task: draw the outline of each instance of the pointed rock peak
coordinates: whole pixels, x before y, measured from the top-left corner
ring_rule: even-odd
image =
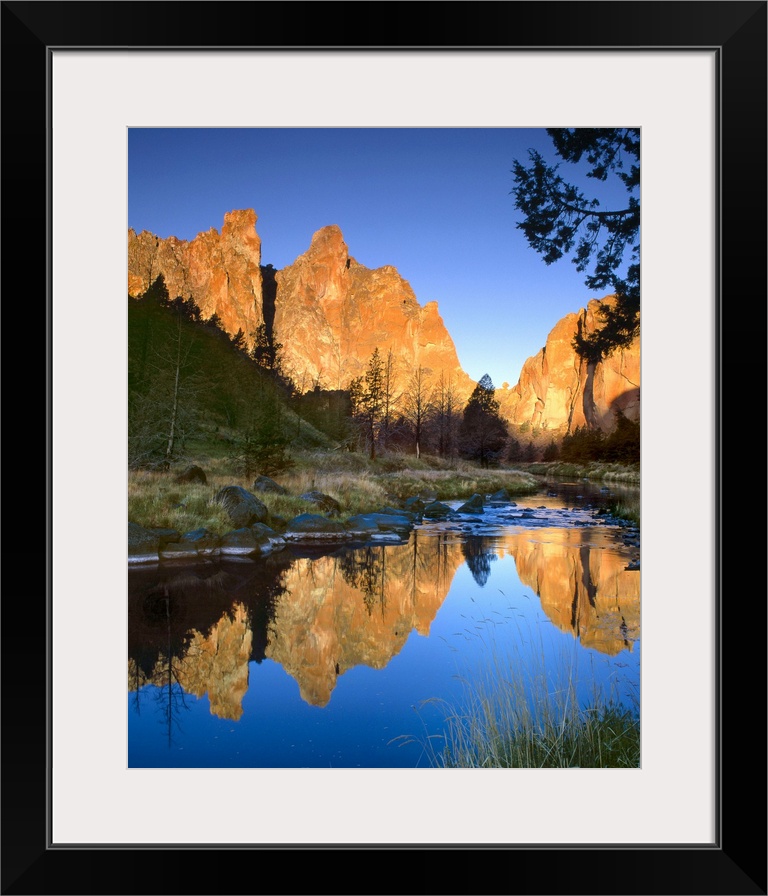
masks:
[[[234,210],[224,214],[223,234],[230,230],[237,230],[254,228],[258,219],[256,212],[252,209],[247,209],[243,210]]]
[[[348,256],[348,248],[345,242],[340,228],[336,225],[328,225],[315,232],[312,237],[309,253],[314,254],[330,254],[343,256],[345,260]]]

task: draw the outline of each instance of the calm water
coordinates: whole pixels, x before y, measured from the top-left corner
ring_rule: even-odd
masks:
[[[640,552],[623,544],[622,531],[594,514],[594,507],[610,496],[585,483],[552,486],[544,493],[488,509],[482,516],[419,526],[405,544],[370,544],[325,551],[289,547],[262,560],[210,563],[189,567],[159,565],[129,570],[128,734],[130,767],[429,767],[425,742],[440,746],[447,706],[460,706],[469,688],[499,661],[511,677],[545,673],[554,688],[562,674],[574,673],[585,702],[596,686],[629,702],[640,697],[640,572],[625,569]]]

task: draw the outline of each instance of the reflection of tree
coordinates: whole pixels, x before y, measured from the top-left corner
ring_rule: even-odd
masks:
[[[468,536],[462,546],[462,550],[468,567],[477,584],[482,588],[487,583],[491,570],[491,563],[497,559],[493,547],[493,543],[491,539],[479,536]]]
[[[138,714],[150,704],[153,713],[158,712],[170,746],[179,731],[182,711],[188,708],[190,694],[199,697],[208,692],[213,714],[234,718],[247,682],[247,661],[261,662],[265,655],[268,622],[273,616],[276,597],[284,591],[281,581],[286,563],[267,558],[263,561],[246,564],[200,564],[190,567],[169,566],[165,568],[132,570],[129,574],[128,682],[131,711]]]
[[[165,616],[166,651],[164,655],[160,655],[153,678],[156,686],[155,698],[162,723],[167,733],[168,748],[172,746],[173,727],[179,727],[179,718],[181,711],[189,708],[186,704],[184,691],[179,681],[175,661],[172,640],[171,611],[171,596],[167,587],[158,594],[153,595],[152,609],[158,617]]]
[[[386,558],[384,546],[378,547],[368,546],[345,554],[339,559],[339,567],[343,577],[347,584],[362,592],[365,605],[370,616],[377,601],[383,615],[386,605],[385,589],[386,577]]]

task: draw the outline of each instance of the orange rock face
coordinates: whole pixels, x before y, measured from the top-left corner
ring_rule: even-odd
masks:
[[[555,431],[572,431],[587,424],[587,415],[606,433],[615,427],[615,410],[621,410],[630,420],[637,421],[640,417],[640,349],[639,338],[627,349],[619,350],[590,371],[587,364],[576,355],[571,342],[580,328],[590,333],[600,326],[597,312],[601,301],[611,303],[612,296],[599,300],[591,300],[586,308],[562,318],[551,331],[544,347],[524,364],[517,385],[508,390],[497,390],[496,397],[500,402],[502,412],[513,424],[525,424]]]
[[[451,381],[463,401],[476,385],[461,368],[454,344],[439,314],[436,301],[420,306],[407,281],[391,265],[369,270],[350,256],[340,230],[336,225],[323,228],[314,234],[309,249],[292,264],[278,272],[274,327],[277,340],[284,345],[284,360],[287,371],[302,390],[310,389],[318,382],[322,388],[346,388],[353,378],[365,374],[371,356],[377,347],[383,360],[392,350],[394,391],[403,391],[414,370],[425,368],[425,381],[435,383],[443,373],[445,383]]]
[[[178,296],[193,299],[206,319],[217,313],[225,330],[233,336],[242,328],[248,343],[253,344],[251,335],[263,321],[262,304],[261,241],[255,230],[257,216],[253,210],[237,210],[225,214],[221,234],[214,228],[200,234],[190,242],[171,237],[162,239],[146,231],[137,234],[131,229],[128,233],[128,295],[138,296],[162,273],[171,298]]]
[[[444,324],[435,301],[420,306],[409,284],[392,265],[370,270],[351,257],[339,227],[332,225],[315,232],[308,250],[276,274],[274,337],[282,346],[284,369],[300,390],[347,388],[353,378],[364,375],[373,352],[377,347],[384,363],[391,351],[391,388],[394,397],[408,391],[410,378],[422,367],[426,391],[431,391],[440,380],[451,387],[457,402],[463,405],[476,384],[461,368],[453,341]],[[502,415],[514,424],[564,432],[589,424],[610,431],[615,426],[615,410],[621,410],[631,421],[640,419],[640,340],[591,369],[576,355],[571,343],[579,329],[590,333],[601,324],[597,316],[600,301],[611,302],[612,298],[590,301],[586,308],[562,318],[552,329],[542,350],[524,363],[517,386],[495,390]],[[252,335],[264,320],[260,239],[255,230],[257,215],[252,209],[226,213],[221,235],[213,228],[189,242],[172,237],[163,240],[146,231],[128,233],[128,294],[138,296],[162,273],[171,296],[193,297],[205,319],[217,313],[226,332],[233,336],[241,328],[249,345],[253,345]]]

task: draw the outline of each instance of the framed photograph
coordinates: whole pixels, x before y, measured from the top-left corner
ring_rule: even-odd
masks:
[[[366,885],[337,879],[340,852],[437,852],[426,882],[382,861],[371,891],[702,894],[766,894],[764,600],[749,601],[749,643],[734,617],[746,612],[724,555],[723,445],[736,392],[742,412],[752,406],[749,385],[764,381],[765,294],[766,196],[766,2],[460,4],[441,8],[453,13],[440,41],[394,40],[389,33],[402,8],[380,3],[355,7],[355,15],[380,14],[376,44],[283,43],[295,31],[297,11],[287,4],[105,4],[6,2],[2,4],[4,161],[6,184],[24,183],[23,198],[6,193],[6,298],[39,290],[45,313],[46,475],[46,574],[38,589],[6,589],[5,603],[4,766],[3,893],[251,892],[249,851],[312,853],[286,884],[286,892],[361,892]],[[642,133],[642,631],[642,764],[631,769],[242,768],[130,766],[126,712],[127,583],[125,573],[127,337],[125,301],[130,129],[384,129],[606,127],[622,124]],[[226,881],[212,881],[182,859],[166,881],[148,881],[146,857],[156,850],[228,853]],[[242,44],[244,9],[255,10],[281,42]],[[329,34],[328,9],[305,4],[300,11],[307,35]],[[11,396],[9,420],[29,419],[27,388]],[[747,687],[760,722],[738,717],[736,695]],[[745,313],[760,334],[759,365],[743,334]],[[458,265],[474,263],[460,255],[462,208],[455,208]],[[22,558],[39,569],[41,548],[23,546]],[[436,7],[411,3],[407,16],[433,16]],[[443,853],[460,854],[464,869],[448,868]]]

